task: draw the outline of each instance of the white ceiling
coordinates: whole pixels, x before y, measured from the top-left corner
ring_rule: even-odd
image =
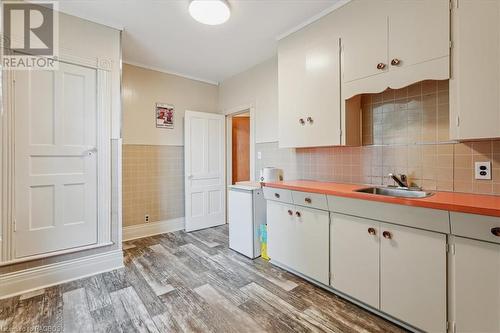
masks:
[[[198,23],[191,18],[187,9],[189,0],[60,0],[59,7],[61,11],[106,25],[124,29],[123,40],[123,61],[215,83],[245,70],[271,57],[276,53],[277,37],[286,33],[307,21],[332,9],[340,0],[228,0],[231,8],[231,17],[225,24],[218,26],[209,26]]]

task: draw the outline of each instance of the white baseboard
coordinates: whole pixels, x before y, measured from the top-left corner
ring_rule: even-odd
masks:
[[[184,217],[169,220],[147,223],[144,224],[125,227],[123,229],[123,241],[126,241],[164,233],[177,231],[179,230],[183,230],[185,226],[184,221]]]
[[[123,254],[121,250],[116,250],[108,252],[84,257],[28,269],[0,275],[0,299],[6,298],[39,289],[48,287],[78,279],[109,271],[121,268],[123,267]]]

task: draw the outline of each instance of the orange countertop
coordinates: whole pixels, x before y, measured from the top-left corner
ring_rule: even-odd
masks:
[[[500,196],[472,194],[449,192],[440,192],[434,191],[432,196],[424,198],[405,198],[386,196],[367,193],[354,192],[355,190],[364,188],[375,185],[362,185],[300,180],[285,181],[265,183],[264,186],[276,188],[288,189],[305,192],[316,193],[359,199],[411,206],[458,212],[500,217]]]

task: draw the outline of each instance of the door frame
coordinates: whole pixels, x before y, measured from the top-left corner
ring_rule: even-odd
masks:
[[[85,246],[67,249],[16,259],[14,253],[15,243],[15,218],[14,214],[15,208],[14,196],[15,186],[15,104],[13,99],[15,90],[15,70],[5,70],[0,74],[2,102],[0,106],[0,141],[2,145],[0,149],[0,208],[1,212],[0,219],[0,267],[17,263],[69,253],[112,245],[111,234],[111,112],[112,105],[111,94],[111,87],[113,67],[119,65],[107,58],[88,58],[74,55],[70,53],[60,52],[57,61],[90,68],[96,69],[97,103],[97,147],[98,151],[97,172],[97,190],[98,194],[97,203],[97,243]]]
[[[255,108],[251,105],[244,105],[224,111],[226,118],[226,183],[226,187],[232,184],[232,118],[237,115],[245,113],[249,113],[250,121],[250,134],[249,143],[250,147],[249,152],[250,168],[250,181],[255,181],[256,177],[255,176]]]

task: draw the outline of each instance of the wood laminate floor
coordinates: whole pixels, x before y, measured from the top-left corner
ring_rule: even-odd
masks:
[[[125,268],[0,301],[0,332],[237,332],[403,332],[401,328],[260,259],[252,261],[228,248],[228,232],[227,225],[191,233],[177,232],[131,241],[124,244]]]

